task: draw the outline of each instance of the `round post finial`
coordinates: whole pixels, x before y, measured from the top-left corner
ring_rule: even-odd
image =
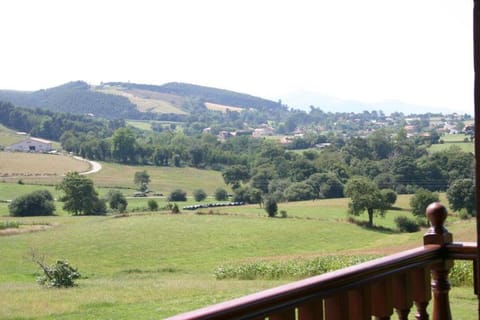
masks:
[[[426,215],[428,219],[436,234],[441,234],[445,231],[444,224],[445,221],[447,216],[447,210],[445,206],[438,202],[434,202],[429,205],[426,209]]]
[[[426,215],[429,221],[430,221],[431,227],[428,231],[424,236],[424,244],[436,244],[443,245],[447,243],[451,243],[453,241],[452,236],[444,226],[444,223],[447,217],[447,210],[445,206],[438,202],[434,202],[429,205],[426,210]]]

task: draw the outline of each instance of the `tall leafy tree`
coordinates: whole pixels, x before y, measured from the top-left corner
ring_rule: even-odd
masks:
[[[450,206],[452,210],[459,211],[457,210],[465,209],[470,215],[474,213],[475,207],[475,188],[474,183],[472,179],[461,179],[456,181],[447,189],[447,198]]]
[[[350,197],[349,208],[350,213],[357,216],[367,210],[369,221],[369,226],[373,226],[373,215],[376,213],[383,217],[388,206],[388,204],[386,200],[375,183],[364,177],[352,177],[347,183],[345,189],[345,194]]]
[[[68,172],[63,180],[56,188],[63,191],[65,194],[59,200],[64,202],[63,209],[72,213],[75,215],[80,215],[84,214],[86,215],[105,214],[105,204],[102,205],[97,192],[94,187],[93,181],[77,172]]]
[[[128,128],[119,128],[114,132],[112,139],[112,149],[113,147],[112,154],[113,158],[123,163],[134,162],[135,159],[136,141],[135,137],[132,131]]]
[[[250,177],[249,170],[246,166],[242,165],[234,165],[224,170],[222,174],[224,181],[227,185],[231,185],[233,189],[239,188],[241,184],[241,182],[245,182],[249,180]]]
[[[144,171],[139,171],[135,172],[134,177],[134,182],[137,186],[138,190],[144,192],[148,190],[148,185],[150,182],[150,176],[145,169]]]

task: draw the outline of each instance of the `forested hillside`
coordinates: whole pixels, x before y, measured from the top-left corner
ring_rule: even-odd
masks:
[[[200,101],[203,103],[207,102],[231,106],[246,108],[251,108],[259,110],[277,110],[282,108],[281,103],[245,94],[227,90],[190,84],[173,82],[165,84],[161,86],[140,84],[116,82],[106,83],[106,85],[119,86],[128,89],[138,89],[171,94],[183,97],[188,97],[194,100]]]
[[[106,83],[95,88],[82,81],[76,81],[52,88],[30,92],[24,91],[0,90],[0,101],[9,102],[16,106],[28,108],[39,108],[57,112],[77,114],[87,114],[108,119],[151,119],[177,121],[183,121],[186,114],[192,113],[196,114],[200,110],[205,110],[205,103],[207,102],[267,112],[284,112],[287,108],[278,103],[249,95],[226,90],[181,83],[169,83],[161,86],[127,83]],[[148,95],[148,91],[152,93],[151,101],[156,101],[159,105],[172,103],[178,108],[179,112],[173,112],[169,109],[163,110],[145,111],[135,102]],[[126,94],[115,94],[96,89],[112,87]],[[165,94],[164,98],[157,93]],[[141,91],[141,96],[136,96]]]
[[[4,90],[0,92],[0,100],[10,102],[15,105],[30,108],[40,108],[58,112],[66,112],[76,114],[92,114],[96,116],[112,119],[119,118],[140,118],[140,113],[136,110],[136,106],[130,102],[127,98],[116,95],[110,95],[93,91],[87,83],[80,81],[72,82],[53,88],[31,92]]]

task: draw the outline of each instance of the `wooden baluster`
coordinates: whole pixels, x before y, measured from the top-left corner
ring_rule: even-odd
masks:
[[[313,300],[302,305],[298,307],[298,320],[322,320],[324,319],[323,315],[324,311],[323,304],[323,300],[321,299],[317,299],[319,300]]]
[[[372,312],[374,319],[379,320],[389,320],[393,312],[392,289],[392,278],[386,278],[378,281],[372,284],[371,289]]]
[[[413,304],[412,287],[411,275],[408,273],[404,273],[394,276],[392,280],[393,284],[393,305],[395,308],[398,315],[399,320],[408,320],[408,315]]]
[[[450,288],[450,284],[448,280],[448,274],[453,265],[453,260],[444,260],[440,262],[432,264],[431,268],[432,274],[433,307],[432,316],[433,320],[451,320],[451,314],[448,295]],[[424,236],[424,245],[434,244],[443,246],[453,241],[452,234],[444,227],[444,223],[447,216],[447,211],[445,207],[437,202],[429,205],[426,210],[426,214],[432,226]]]
[[[295,309],[293,308],[288,308],[290,309],[286,309],[278,311],[273,314],[268,316],[269,320],[295,320],[296,316],[295,315]]]
[[[371,320],[371,294],[370,287],[365,285],[363,287],[349,291],[348,293],[349,311],[349,319],[362,320]]]
[[[430,272],[428,268],[417,268],[411,272],[412,282],[413,295],[413,299],[415,303],[416,308],[416,312],[415,319],[420,320],[428,320],[429,316],[427,312],[427,307],[431,299],[430,278]]]
[[[343,292],[333,296],[329,297],[325,299],[325,319],[332,320],[349,320],[348,303],[348,296],[347,292]]]

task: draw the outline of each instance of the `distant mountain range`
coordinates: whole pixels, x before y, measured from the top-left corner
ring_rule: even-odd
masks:
[[[218,110],[228,110],[254,109],[271,114],[289,108],[309,111],[311,105],[326,112],[347,112],[360,113],[364,111],[381,111],[386,115],[396,112],[401,112],[405,115],[419,113],[452,113],[461,111],[444,109],[436,107],[415,105],[393,100],[371,103],[336,98],[309,91],[297,91],[284,95],[279,102],[229,90],[215,88],[184,83],[173,82],[162,85],[154,85],[117,82],[103,83],[97,86],[90,85],[83,81],[74,81],[52,88],[35,91],[0,90],[0,101],[5,101],[21,107],[46,109],[57,112],[63,112],[77,114],[89,114],[109,119],[123,118],[128,119],[150,119],[161,116],[177,119],[189,114],[194,114],[200,110],[214,104]]]
[[[400,112],[406,115],[411,114],[436,113],[442,113],[446,114],[451,113],[459,113],[463,114],[462,110],[457,110],[435,106],[430,106],[411,104],[397,100],[388,100],[372,103],[337,98],[310,91],[295,91],[285,94],[282,98],[282,103],[284,103],[291,107],[302,110],[309,111],[311,106],[314,106],[326,112],[347,112],[360,113],[364,111],[381,111],[387,115],[396,112]]]

